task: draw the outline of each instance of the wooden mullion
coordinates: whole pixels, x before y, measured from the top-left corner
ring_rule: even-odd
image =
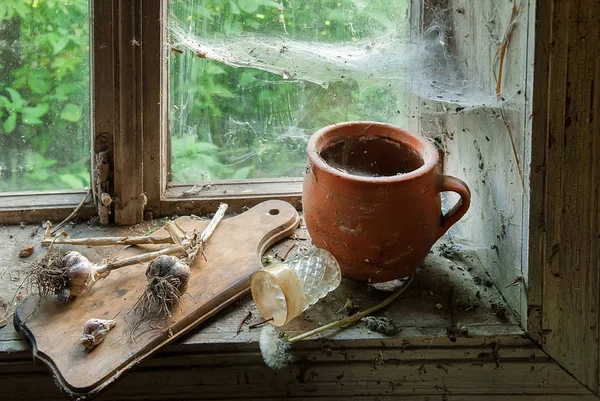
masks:
[[[146,208],[146,217],[160,216],[160,200],[166,188],[167,180],[168,157],[166,155],[167,130],[166,125],[168,121],[166,112],[168,108],[167,78],[168,72],[168,50],[166,45],[168,32],[168,25],[167,0],[145,2],[142,6],[142,35],[141,39],[142,53],[142,74],[141,79],[143,143],[144,152],[143,157],[144,191],[148,201]]]
[[[92,83],[91,87],[92,97],[92,115],[93,137],[91,149],[91,169],[93,194],[97,204],[98,213],[103,215],[102,224],[108,223],[109,213],[112,205],[102,206],[99,201],[102,191],[112,195],[114,190],[112,182],[114,154],[113,150],[114,134],[117,127],[115,123],[116,102],[114,61],[115,61],[114,19],[115,13],[113,1],[93,0],[91,4],[90,14],[91,28],[91,65]],[[106,163],[101,167],[101,159]]]
[[[143,145],[142,132],[141,99],[140,91],[141,85],[141,0],[121,0],[115,9],[118,28],[116,39],[117,50],[116,55],[117,59],[115,63],[116,71],[118,100],[115,104],[118,109],[118,128],[115,132],[114,147],[114,204],[115,222],[119,224],[128,225],[139,223],[143,220],[143,214],[146,198],[143,189]]]

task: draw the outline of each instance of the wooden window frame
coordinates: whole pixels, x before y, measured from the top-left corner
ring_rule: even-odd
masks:
[[[552,381],[552,391],[535,399],[595,400],[600,390],[599,304],[600,300],[600,184],[600,43],[600,34],[592,0],[535,2],[523,0],[529,10],[530,54],[533,60],[533,96],[527,109],[532,133],[529,186],[529,239],[523,246],[529,247],[526,334],[521,338],[510,336],[487,338],[484,342],[502,342],[513,351],[506,366],[531,365],[532,371],[546,365],[553,375],[536,375],[539,385]],[[220,201],[230,202],[233,210],[274,197],[282,198],[300,206],[301,180],[255,181],[250,197],[242,190],[239,182],[225,182],[193,199],[180,195],[191,186],[168,185],[167,166],[169,147],[166,132],[166,76],[157,72],[165,71],[168,55],[166,20],[167,1],[117,0],[92,0],[93,18],[93,154],[109,149],[111,168],[115,223],[134,224],[149,216],[206,212],[215,209]],[[79,191],[55,191],[41,194],[13,193],[0,194],[0,223],[14,223],[66,216],[84,195]],[[485,376],[471,369],[462,369],[452,377],[459,383],[478,382],[463,399],[480,399],[482,389],[492,389],[491,378],[511,380],[516,390],[530,386],[528,375],[514,375],[505,367]],[[464,346],[445,346],[443,353],[428,360],[434,367],[437,360],[456,360],[477,362],[477,356],[465,356]],[[420,7],[412,7],[411,18],[421,18]],[[83,212],[89,215],[95,210],[90,204]],[[524,394],[510,399],[534,399]],[[501,395],[485,399],[505,399]]]

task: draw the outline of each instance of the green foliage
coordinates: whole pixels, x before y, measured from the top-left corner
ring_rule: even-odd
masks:
[[[263,177],[299,176],[304,166],[306,141],[315,130],[334,122],[361,119],[388,121],[400,98],[389,89],[361,84],[349,77],[332,83],[328,88],[250,68],[234,68],[188,54],[172,54],[170,68],[172,159],[173,177],[179,181],[195,181],[203,179],[239,179]],[[89,185],[90,115],[89,21],[88,0],[0,0],[0,191],[38,189],[79,188]],[[303,41],[335,43],[357,41],[394,28],[405,19],[408,0],[391,1],[387,0],[171,0],[169,6],[173,16],[191,25],[199,37],[228,36],[230,41],[247,32],[270,37],[282,37]]]
[[[313,132],[331,123],[354,120],[390,121],[392,116],[397,114],[398,95],[386,87],[362,85],[350,77],[341,78],[326,89],[316,84],[282,77],[272,73],[250,68],[235,68],[195,56],[191,51],[183,55],[175,54],[170,59],[171,110],[170,115],[173,154],[172,170],[175,181],[190,181],[202,179],[225,179],[300,176],[305,165],[307,140]],[[309,42],[346,43],[376,36],[382,32],[392,31],[405,20],[408,1],[371,0],[367,2],[355,0],[207,0],[191,1],[179,0],[171,2],[171,17],[188,24],[197,38],[227,37],[226,41],[244,40],[241,34],[252,33],[267,38],[282,38]],[[216,146],[205,152],[190,152],[192,143],[212,144]]]
[[[39,189],[81,188],[89,184],[90,115],[89,86],[89,21],[87,0],[0,0],[0,191]]]

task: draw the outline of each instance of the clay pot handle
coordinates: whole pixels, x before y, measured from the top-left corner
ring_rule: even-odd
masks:
[[[437,237],[438,239],[453,225],[462,218],[469,208],[471,196],[470,190],[466,184],[461,180],[452,176],[442,175],[441,178],[440,192],[444,192],[448,191],[458,193],[461,198],[441,219],[441,224],[438,230]]]

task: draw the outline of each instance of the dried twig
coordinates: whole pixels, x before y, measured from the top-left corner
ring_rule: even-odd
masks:
[[[90,187],[87,192],[85,197],[83,199],[68,217],[61,222],[51,231],[51,235],[53,235],[64,226],[72,220],[83,206],[93,190]]]
[[[238,326],[236,333],[238,336],[241,331],[244,323],[250,319],[252,315],[252,311],[248,311],[247,315],[241,320]]]
[[[133,245],[156,244],[172,244],[174,240],[169,236],[160,237],[146,236],[134,236],[132,237],[126,236],[124,237],[104,237],[82,238],[58,238],[46,237],[41,240],[41,244],[44,246],[48,245],[53,241],[57,244],[82,245],[96,246],[115,245]]]
[[[269,319],[263,320],[259,322],[248,326],[249,329],[253,329],[260,326],[273,320],[273,318],[271,318]]]
[[[502,41],[494,56],[493,65],[495,66],[498,61],[498,74],[493,70],[494,75],[496,82],[496,95],[498,100],[501,101],[502,97],[501,93],[502,89],[504,63],[511,36],[516,25],[516,20],[519,14],[519,9],[516,0],[514,0],[510,19]],[[510,125],[505,116],[503,108],[500,108],[500,114],[507,131],[509,137],[511,148],[518,172],[521,185],[523,190],[525,189],[523,174],[516,148]]]
[[[382,302],[372,307],[354,315],[322,326],[315,329],[289,339],[290,344],[304,339],[330,329],[350,325],[358,322],[363,318],[376,312],[388,305],[405,292],[412,282],[414,278],[414,273],[405,284]]]

